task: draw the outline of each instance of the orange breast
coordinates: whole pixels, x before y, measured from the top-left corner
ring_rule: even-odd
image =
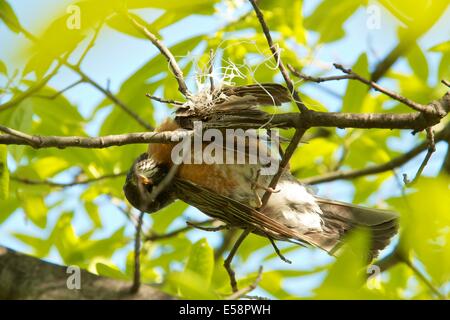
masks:
[[[194,164],[182,164],[179,168],[177,176],[183,179],[199,185],[221,194],[230,195],[232,191],[237,185],[231,178],[232,174],[230,166],[222,165]],[[174,144],[155,144],[151,143],[148,148],[148,152],[157,163],[165,164],[170,167],[174,164],[171,159],[171,154]],[[180,128],[173,119],[166,119],[155,131],[157,132],[172,131],[176,130]]]

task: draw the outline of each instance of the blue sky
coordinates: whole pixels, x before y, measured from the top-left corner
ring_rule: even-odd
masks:
[[[126,36],[108,28],[104,28],[95,46],[89,53],[82,65],[82,69],[104,87],[109,80],[111,90],[115,93],[125,79],[157,53],[156,49],[147,41]],[[345,25],[347,36],[342,40],[323,47],[317,52],[316,59],[328,64],[335,62],[351,65],[362,52],[369,52],[372,61],[376,61],[375,57],[381,58],[396,45],[395,27],[398,21],[388,15],[383,15],[381,30],[370,30],[364,27],[367,15],[364,9],[360,9]],[[64,11],[71,0],[9,0],[25,28],[36,33],[44,28],[47,20],[41,18],[55,15]],[[213,17],[194,16],[181,21],[161,31],[165,42],[170,45],[197,34],[213,34],[225,21],[222,16]],[[42,231],[28,223],[24,223],[23,213],[17,212],[0,226],[0,244],[28,253],[29,249],[11,236],[11,232],[17,232],[42,235]],[[0,58],[13,68],[23,64],[23,59],[16,52],[22,52],[27,43],[23,37],[19,38],[0,24],[0,39],[2,46]],[[99,92],[86,83],[69,90],[66,95],[71,102],[77,105],[84,116],[90,116],[94,107],[104,98]],[[444,16],[420,42],[422,48],[427,49],[448,39],[450,32],[450,9]],[[125,223],[125,217],[106,199],[100,199],[102,216],[108,216],[108,223],[98,236],[106,235]],[[344,182],[336,182],[319,186],[319,193],[336,199],[350,201],[354,192],[351,184]],[[301,250],[302,258],[287,255],[295,263],[288,268],[305,269],[330,260],[325,254],[312,250]],[[303,92],[320,101],[332,111],[336,110],[340,107],[341,101],[326,94],[313,85],[302,86]],[[62,191],[48,199],[49,203],[61,199],[73,199],[66,202],[67,208],[77,208],[77,197],[84,187],[76,187]],[[437,151],[423,173],[428,176],[435,174],[441,165],[446,148],[443,144],[437,144]],[[64,68],[49,84],[60,89],[78,80],[77,75]],[[399,150],[408,150],[414,141],[408,132],[404,132],[401,139],[392,139],[392,146]],[[400,192],[396,183],[390,179],[376,197],[383,198]],[[291,290],[296,293],[300,284],[305,292],[319,281],[318,276],[293,283]],[[397,171],[412,176],[417,169],[423,157],[423,154]],[[89,228],[86,216],[78,213],[74,222],[76,230],[81,232]],[[438,54],[429,54],[430,78],[437,72]],[[334,91],[342,93],[347,85],[344,81],[324,84]],[[149,21],[154,19],[162,12],[157,10],[143,10],[138,12]],[[95,136],[102,120],[103,112],[88,128],[88,132]],[[256,270],[259,254],[244,264],[244,270]],[[314,9],[319,1],[306,1],[304,11],[306,15]],[[395,69],[409,73],[409,68],[403,60],[395,65]],[[119,265],[123,264],[126,250],[122,250],[114,259]],[[49,230],[58,216],[58,212],[49,212]],[[287,268],[284,264],[278,261],[269,263],[268,268]],[[189,215],[198,220],[205,218],[195,210],[189,210]],[[196,231],[189,233],[193,239],[204,237],[206,233]],[[207,236],[213,244],[217,242],[218,236],[207,233]],[[311,66],[303,71],[313,73],[317,72],[317,67]],[[161,106],[158,118],[163,118],[166,114],[165,109]],[[57,254],[53,251],[50,260],[59,261]],[[310,33],[309,41],[314,42],[317,36]],[[132,236],[133,229],[130,225],[126,232]],[[176,225],[183,226],[184,220],[180,218]],[[61,180],[68,179],[70,175],[60,175]],[[246,11],[248,3],[239,10]]]

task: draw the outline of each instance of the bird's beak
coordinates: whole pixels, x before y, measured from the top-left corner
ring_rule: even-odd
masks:
[[[153,184],[153,183],[152,179],[148,178],[145,176],[141,174],[138,174],[137,176],[139,183],[143,184],[141,185],[146,185]]]

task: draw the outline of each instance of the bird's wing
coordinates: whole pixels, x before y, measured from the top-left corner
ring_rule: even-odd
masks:
[[[241,117],[253,117],[265,119],[266,113],[256,107],[261,105],[272,106],[280,106],[283,102],[288,102],[292,100],[291,95],[287,88],[281,85],[273,83],[264,83],[260,84],[255,84],[240,86],[224,86],[212,94],[202,93],[196,96],[175,111],[176,115],[175,120],[179,123],[181,127],[190,129],[192,126],[192,121],[199,120],[207,122],[212,119],[226,115],[238,115]]]
[[[304,245],[313,245],[308,236],[302,235],[252,208],[231,198],[215,192],[194,183],[178,178],[173,181],[173,187],[179,199],[195,207],[204,213],[213,218],[220,220],[233,227],[237,227],[245,229],[250,229],[253,233],[279,240],[291,241]]]

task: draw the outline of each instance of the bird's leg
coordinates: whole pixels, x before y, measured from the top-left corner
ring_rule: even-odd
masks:
[[[199,224],[196,224],[189,221],[185,221],[187,225],[200,230],[210,232],[216,232],[224,229],[228,229],[230,227],[227,225],[220,225],[216,227],[204,227]]]
[[[262,185],[258,182],[260,177],[260,169],[258,169],[256,173],[256,176],[254,180],[251,185],[253,190],[255,191],[255,195],[260,199],[260,198],[257,194],[256,190],[259,189],[261,189],[271,193],[276,193],[280,192],[280,189],[276,190],[270,187],[265,187],[267,186]]]
[[[234,293],[238,291],[237,283],[234,270],[232,269],[231,264],[232,261],[239,247],[242,243],[244,239],[248,236],[251,231],[250,229],[245,229],[240,236],[233,246],[230,252],[224,262],[224,266],[228,274],[230,279],[230,283],[233,293]]]
[[[259,168],[256,172],[256,176],[251,183],[251,188],[253,192],[254,196],[254,198],[256,201],[256,203],[252,203],[256,206],[254,207],[257,208],[261,207],[262,203],[262,201],[259,195],[258,194],[257,189],[259,189],[259,185],[258,181],[260,176],[260,170]]]

